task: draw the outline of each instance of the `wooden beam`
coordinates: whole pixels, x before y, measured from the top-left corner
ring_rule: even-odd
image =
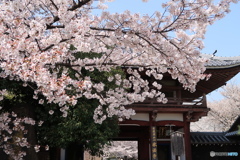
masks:
[[[181,126],[179,127],[184,126],[184,122],[180,121],[168,120],[163,120],[165,121],[160,121],[154,122],[155,124],[153,125],[158,126],[164,126],[170,124],[172,124],[176,126]]]
[[[118,123],[121,125],[133,125],[146,126],[150,126],[150,122],[148,121],[134,120],[125,120],[121,122]]]
[[[173,124],[177,126],[184,126],[184,122],[180,121],[169,120],[165,120],[153,122],[146,121],[134,120],[125,120],[121,122],[119,122],[120,127],[121,126],[125,126],[123,125],[129,126],[127,125],[131,126],[135,126],[133,125],[138,126],[138,125],[141,126],[150,126],[151,124],[150,123],[155,126],[164,126],[168,124]]]
[[[209,110],[209,108],[205,107],[195,107],[197,108],[189,107],[185,107],[185,108],[178,106],[180,107],[160,107],[149,105],[144,107],[140,107],[136,105],[136,106],[127,107],[125,108],[130,108],[135,110],[136,112],[143,113],[149,113],[153,111],[153,110],[157,110],[159,114],[160,113],[166,112],[168,113],[170,112],[175,113],[179,113],[188,112],[190,110],[194,112],[208,112]]]

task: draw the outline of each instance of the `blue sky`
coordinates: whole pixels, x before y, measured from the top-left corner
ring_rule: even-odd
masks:
[[[227,15],[221,20],[216,22],[211,26],[208,27],[206,36],[204,41],[205,47],[201,53],[211,54],[216,50],[218,50],[216,56],[229,57],[240,56],[240,3],[238,4],[231,4],[231,12]],[[149,2],[145,3],[140,0],[115,0],[114,2],[108,3],[108,11],[113,13],[116,12],[120,13],[125,10],[129,10],[134,13],[148,14],[152,15],[156,10],[161,11],[161,3],[164,0],[149,0]],[[221,99],[221,95],[217,92],[222,89],[218,89],[218,90],[213,92],[208,95],[208,100],[212,101]],[[240,83],[240,74],[231,80],[231,81],[238,84]]]
[[[229,57],[240,56],[240,3],[238,4],[232,4],[231,8],[231,12],[227,15],[222,20],[218,21],[211,26],[208,27],[207,33],[204,40],[205,48],[203,49],[203,53],[211,53],[215,50],[217,49],[218,51],[216,55],[216,56]],[[209,94],[207,98],[211,101],[218,100],[222,98],[222,97],[219,92],[221,88]],[[240,74],[239,74],[233,78],[229,83],[240,84]]]

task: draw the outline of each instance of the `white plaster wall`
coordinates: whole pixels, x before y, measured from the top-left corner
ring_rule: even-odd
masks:
[[[183,121],[183,114],[181,113],[158,113],[157,116],[156,121],[172,120],[181,121]]]
[[[149,114],[147,113],[138,113],[135,115],[131,116],[131,118],[132,120],[136,120],[149,121]]]

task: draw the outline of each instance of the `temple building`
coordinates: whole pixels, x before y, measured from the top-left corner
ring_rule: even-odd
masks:
[[[223,156],[218,156],[218,154],[228,153],[233,155],[226,158],[228,159],[239,157],[240,151],[240,140],[237,134],[240,121],[240,117],[233,125],[228,132],[190,132],[190,123],[198,121],[202,116],[207,116],[209,109],[207,105],[206,95],[226,84],[229,80],[239,73],[240,69],[240,57],[234,57],[230,58],[224,57],[213,57],[210,55],[202,55],[209,59],[208,63],[206,63],[206,74],[212,74],[209,80],[203,80],[199,81],[196,87],[196,91],[192,93],[184,89],[178,81],[171,78],[171,75],[165,74],[160,82],[162,85],[162,91],[168,99],[167,104],[160,103],[155,99],[147,99],[143,102],[130,105],[124,107],[133,109],[136,111],[136,115],[119,123],[120,129],[119,137],[113,137],[113,141],[133,141],[137,142],[138,155],[137,160],[200,160],[204,159],[223,160],[227,159]],[[56,159],[68,160],[69,149],[65,150],[61,149]],[[82,154],[77,158],[86,160],[89,159],[98,158]],[[153,77],[147,77],[143,71],[142,77],[146,76],[147,81],[155,81]],[[131,158],[125,156],[122,159],[130,160]],[[120,160],[116,158],[110,160]]]
[[[226,84],[226,82],[240,72],[240,57],[227,58],[225,57],[212,57],[209,55],[202,55],[209,58],[209,61],[206,65],[206,74],[211,74],[209,81],[202,80],[197,84],[195,93],[191,93],[183,88],[177,80],[173,80],[170,75],[166,74],[160,82],[163,86],[162,89],[169,101],[165,104],[159,103],[154,99],[147,99],[143,102],[137,103],[125,107],[134,109],[136,111],[136,115],[132,116],[130,120],[125,120],[119,124],[120,126],[120,133],[116,140],[131,140],[138,141],[138,160],[190,160],[194,159],[192,154],[191,135],[192,135],[193,139],[196,133],[190,133],[190,123],[198,121],[202,116],[207,116],[209,109],[207,106],[206,97],[207,94],[217,89]],[[193,145],[197,142],[192,141]]]

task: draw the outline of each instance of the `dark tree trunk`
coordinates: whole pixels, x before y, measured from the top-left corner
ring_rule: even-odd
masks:
[[[28,148],[25,150],[27,155],[23,158],[26,160],[38,160],[38,156],[36,151],[35,151],[34,147],[37,143],[37,138],[35,126],[31,125],[26,125],[25,128],[28,131],[26,137],[28,142],[31,146],[32,147]],[[25,103],[21,104],[19,104],[19,105],[15,107],[14,112],[20,117],[28,117],[34,119],[35,119],[34,105],[29,104]]]
[[[0,150],[0,154],[1,160],[8,160],[8,157],[6,153],[1,149]]]

